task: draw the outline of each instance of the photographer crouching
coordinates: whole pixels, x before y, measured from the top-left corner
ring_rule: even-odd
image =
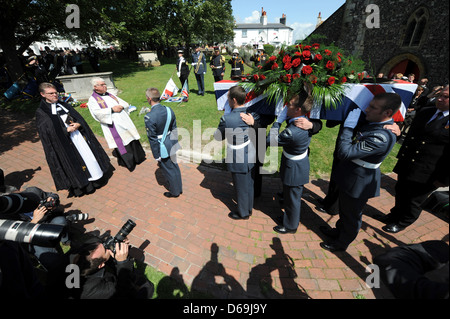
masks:
[[[0,197],[0,219],[10,220],[11,222],[2,222],[2,232],[9,232],[9,235],[6,233],[7,238],[14,238],[15,241],[24,242],[29,244],[29,251],[34,254],[41,264],[47,271],[59,266],[64,255],[58,241],[52,245],[49,238],[34,239],[32,235],[34,232],[28,233],[33,224],[43,224],[59,225],[62,227],[42,227],[49,229],[44,233],[50,235],[53,228],[57,232],[68,226],[69,220],[55,210],[59,205],[59,196],[54,193],[46,192],[36,187],[29,187],[22,192],[5,195]],[[68,234],[64,231],[58,239],[63,243],[68,243]],[[22,227],[12,226],[12,221],[20,221],[24,222]],[[18,231],[18,233],[13,233],[13,231]],[[44,243],[47,239],[48,244]],[[20,231],[23,227],[24,231]]]
[[[154,292],[154,285],[146,278],[144,274],[138,272],[134,265],[134,259],[129,256],[130,245],[126,236],[131,232],[135,225],[134,221],[128,220],[115,237],[110,236],[105,239],[97,236],[88,236],[78,249],[73,249],[77,256],[73,259],[80,269],[81,281],[81,288],[74,297],[82,299],[151,299]]]
[[[44,191],[36,187],[29,187],[22,192],[12,193],[0,196],[0,242],[12,245],[24,253],[35,256],[45,273],[45,295],[41,296],[43,298],[51,296],[61,297],[60,293],[64,287],[65,267],[69,262],[68,257],[62,250],[60,243],[69,244],[69,231],[71,223],[77,220],[87,219],[88,214],[76,214],[66,215],[59,207],[59,196],[54,193]],[[15,256],[8,256],[9,260]]]

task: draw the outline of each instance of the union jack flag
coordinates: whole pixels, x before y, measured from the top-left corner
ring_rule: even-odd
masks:
[[[344,121],[348,114],[356,105],[364,111],[375,96],[381,93],[396,93],[400,95],[402,102],[400,109],[394,116],[393,118],[395,122],[404,122],[406,111],[412,100],[418,86],[417,84],[404,81],[398,81],[394,83],[384,84],[363,83],[365,84],[347,84],[346,87],[345,96],[341,105],[339,105],[336,109],[328,110],[322,107],[314,108],[311,113],[311,118],[318,118],[328,120]]]
[[[347,84],[344,98],[342,103],[335,109],[326,109],[322,106],[314,107],[309,117],[318,119],[344,121],[348,113],[356,105],[364,111],[375,95],[386,92],[399,94],[402,100],[402,104],[400,109],[393,117],[394,121],[399,122],[403,122],[405,117],[406,111],[412,100],[418,85],[416,84],[404,81],[396,81],[395,83],[383,84],[366,83],[362,84]],[[284,106],[282,102],[274,103],[268,103],[265,95],[257,97],[252,95],[250,91],[247,97],[246,106],[251,107],[252,111],[262,114],[266,114],[279,115]],[[215,92],[218,110],[221,110],[228,114],[231,110],[227,98],[227,93],[230,88],[238,84],[239,82],[225,80],[214,83]]]
[[[281,111],[282,107],[281,103],[268,103],[266,95],[255,96],[252,92],[248,92],[246,101],[245,106],[248,107],[250,112],[256,112],[260,114],[277,115]],[[227,95],[230,88],[237,85],[239,82],[227,80],[223,80],[214,83],[214,87],[215,91],[217,106],[218,110],[223,111],[227,115],[231,110],[228,101]]]

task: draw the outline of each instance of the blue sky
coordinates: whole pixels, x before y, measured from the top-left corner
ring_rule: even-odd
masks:
[[[267,13],[268,23],[278,23],[283,13],[286,14],[287,21],[287,25],[294,29],[294,41],[298,39],[302,39],[314,30],[319,12],[321,12],[322,19],[324,20],[333,14],[341,5],[345,3],[345,0],[311,0],[307,1],[303,0],[232,0],[233,14],[237,23],[259,23],[262,6]]]

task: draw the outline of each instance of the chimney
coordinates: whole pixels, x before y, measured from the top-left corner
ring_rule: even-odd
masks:
[[[316,29],[317,28],[323,23],[323,21],[321,16],[321,12],[320,11],[317,19]]]
[[[283,14],[281,19],[280,17],[280,23],[284,25],[286,25],[286,15],[284,14]]]
[[[263,7],[262,9],[262,13],[261,17],[260,22],[262,25],[267,25],[267,16],[266,11],[264,11]]]

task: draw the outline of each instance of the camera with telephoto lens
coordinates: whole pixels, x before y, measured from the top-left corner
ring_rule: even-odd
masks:
[[[14,242],[31,244],[44,247],[55,247],[60,244],[61,237],[65,234],[66,230],[64,225],[52,224],[37,224],[15,220],[8,220],[0,219],[0,241],[5,240]]]
[[[116,235],[116,236],[112,237],[112,236],[107,237],[103,243],[103,244],[105,248],[111,250],[114,254],[115,252],[115,244],[123,242],[128,235],[133,229],[136,225],[137,224],[130,219],[122,226],[122,227]]]

